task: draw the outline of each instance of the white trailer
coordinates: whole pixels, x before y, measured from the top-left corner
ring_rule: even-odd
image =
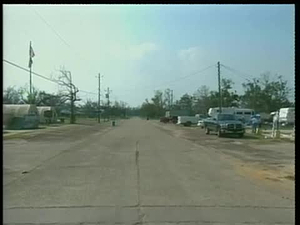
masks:
[[[294,124],[295,120],[295,108],[291,107],[292,108],[281,108],[279,111],[279,122],[283,124]]]
[[[208,111],[208,116],[213,117],[214,117],[218,114],[220,113],[219,108],[220,107],[216,107],[214,108],[210,108]],[[235,108],[231,107],[233,108],[226,107],[222,107],[222,113],[229,114],[234,114],[235,110]]]
[[[193,124],[197,124],[199,120],[199,117],[193,116],[178,116],[178,120],[177,124],[182,124],[186,126],[189,126]]]
[[[227,114],[233,114],[235,115],[237,119],[241,120],[247,124],[248,122],[249,124],[251,120],[251,116],[255,114],[255,111],[252,109],[241,108],[229,107],[222,107],[222,113]],[[219,114],[219,107],[214,107],[216,108],[210,108],[208,112],[208,115],[211,117],[213,117]]]

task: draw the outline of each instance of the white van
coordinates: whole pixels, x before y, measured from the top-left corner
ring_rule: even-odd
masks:
[[[255,111],[252,109],[240,108],[230,107],[232,108],[227,107],[223,107],[225,108],[222,108],[222,113],[231,114],[237,115],[236,116],[236,118],[242,120],[246,123],[250,123],[251,119],[251,116],[255,114]],[[208,114],[210,117],[214,117],[215,115],[219,113],[219,107],[214,107],[216,108],[210,108],[208,112]]]

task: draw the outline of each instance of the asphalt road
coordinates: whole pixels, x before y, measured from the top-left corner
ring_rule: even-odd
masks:
[[[159,128],[155,122],[135,119],[119,122],[115,128],[107,125],[86,126],[82,125],[57,130],[50,133],[37,135],[23,140],[14,139],[4,141],[3,159],[4,163],[3,175],[4,224],[146,224],[295,224],[295,201],[292,189],[281,189],[259,182],[239,173],[230,161],[224,155],[220,149],[179,138]]]

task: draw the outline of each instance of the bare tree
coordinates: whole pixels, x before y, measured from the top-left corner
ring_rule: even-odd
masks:
[[[72,83],[72,78],[71,73],[70,71],[66,71],[64,67],[63,67],[59,70],[60,74],[58,75],[58,79],[55,80],[58,84],[64,88],[61,92],[61,93],[65,98],[65,99],[70,101],[71,105],[71,110],[70,108],[71,113],[70,118],[70,123],[73,124],[75,123],[75,116],[74,109],[75,101],[79,101],[81,100],[77,98],[76,95],[79,91],[77,87]]]

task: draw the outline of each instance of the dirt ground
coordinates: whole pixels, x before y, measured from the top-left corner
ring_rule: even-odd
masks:
[[[254,179],[258,179],[265,182],[266,184],[273,185],[287,189],[294,185],[295,173],[295,143],[287,140],[282,140],[266,139],[261,136],[256,136],[248,133],[242,138],[231,136],[219,138],[215,133],[206,136],[204,129],[194,126],[188,127],[172,124],[166,124],[155,121],[155,125],[166,132],[170,135],[194,142],[195,145],[199,145],[206,146],[221,152],[223,155],[224,160],[229,160],[236,168],[237,172],[243,175],[248,176]]]
[[[90,119],[80,118],[76,120],[76,124],[70,124],[67,122],[61,124],[59,123],[47,125],[40,125],[38,129],[33,129],[11,130],[5,130],[3,133],[3,140],[16,139],[23,139],[27,140],[29,139],[33,141],[36,140],[44,140],[42,141],[50,140],[54,140],[58,137],[64,137],[65,140],[76,140],[82,138],[82,133],[77,130],[85,130],[87,135],[93,131],[97,131],[101,127],[106,127],[111,125],[111,121],[102,121],[98,126],[95,119]],[[122,122],[121,120],[116,123]],[[91,129],[91,127],[95,127]],[[96,123],[96,127],[95,124]]]

